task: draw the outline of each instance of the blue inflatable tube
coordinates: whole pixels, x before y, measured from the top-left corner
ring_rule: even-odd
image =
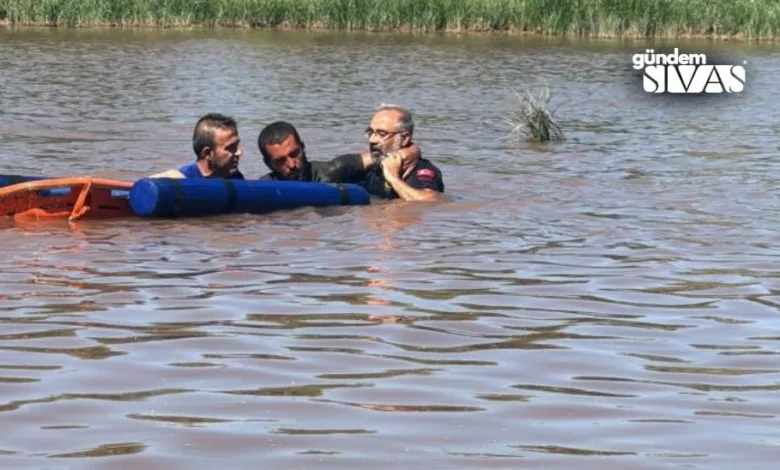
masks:
[[[0,188],[22,183],[48,179],[58,179],[56,178],[41,176],[13,175],[0,175]],[[45,196],[58,196],[67,194],[70,192],[70,188],[55,188],[49,189],[39,190],[39,193]]]
[[[46,179],[50,179],[49,178],[41,176],[11,175],[0,175],[0,188],[16,184]]]
[[[180,217],[240,213],[260,214],[282,209],[290,209],[307,206],[319,207],[341,205],[370,205],[370,195],[363,187],[353,184],[337,184],[281,181],[210,179],[200,178],[180,179],[158,178],[144,178],[135,182],[130,191],[129,203],[136,215],[144,217]]]

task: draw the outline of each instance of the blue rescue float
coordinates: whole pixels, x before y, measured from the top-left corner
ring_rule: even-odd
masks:
[[[193,178],[189,179],[143,178],[134,183],[129,194],[129,204],[135,214],[142,217],[189,217],[236,213],[262,214],[278,210],[305,207],[317,207],[347,205],[370,205],[370,195],[363,187],[355,184],[342,184],[257,180],[240,180]]]
[[[40,176],[36,176],[18,175],[12,174],[14,175],[0,175],[0,188],[16,184],[46,179],[51,179],[51,178]]]

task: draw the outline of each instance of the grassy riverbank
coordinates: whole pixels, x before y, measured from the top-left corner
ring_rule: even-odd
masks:
[[[192,27],[200,26],[318,28],[383,31],[392,30],[428,32],[485,32],[559,34],[575,36],[624,37],[699,37],[780,38],[780,2],[776,0],[0,0],[0,21],[12,25]]]

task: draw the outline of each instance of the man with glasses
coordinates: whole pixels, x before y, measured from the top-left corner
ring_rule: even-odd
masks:
[[[265,127],[258,136],[258,146],[263,157],[264,163],[272,171],[259,179],[264,180],[341,183],[360,183],[365,179],[367,171],[378,166],[379,162],[383,155],[379,153],[368,152],[361,154],[345,154],[328,161],[312,161],[308,160],[304,143],[294,126],[284,121],[277,121]],[[412,161],[420,157],[420,148],[412,144],[397,152],[397,158],[402,161]]]
[[[412,115],[406,110],[396,105],[382,105],[374,115],[365,133],[368,140],[370,153],[378,158],[383,154],[387,155],[376,169],[368,173],[362,183],[370,194],[387,199],[400,198],[407,201],[437,201],[444,190],[442,173],[433,163],[417,154],[415,158],[405,159],[401,158],[398,152],[416,145],[412,141],[414,126]]]

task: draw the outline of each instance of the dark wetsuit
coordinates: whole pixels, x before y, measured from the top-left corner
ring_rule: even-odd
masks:
[[[186,178],[205,178],[199,168],[197,163],[190,163],[180,167],[179,170]],[[243,174],[239,171],[235,171],[228,179],[236,179],[243,180],[244,178]],[[207,178],[214,178],[214,176],[210,176]]]
[[[428,159],[420,158],[411,174],[403,180],[411,187],[417,189],[430,189],[439,192],[444,192],[444,185],[441,171],[432,163]],[[399,197],[388,181],[386,181],[381,167],[377,167],[372,171],[367,174],[362,184],[367,191],[372,195],[386,199],[394,199]]]
[[[363,164],[362,156],[359,154],[345,154],[328,161],[307,161],[304,165],[302,178],[297,181],[306,182],[345,183],[357,183],[362,182],[366,174]],[[261,177],[260,180],[284,180],[278,174],[271,172]]]

